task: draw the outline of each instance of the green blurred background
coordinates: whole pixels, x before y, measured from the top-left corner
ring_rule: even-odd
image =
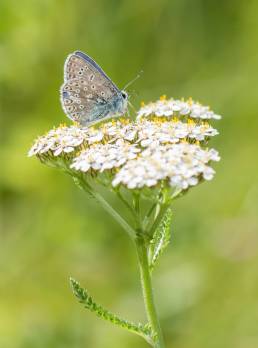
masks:
[[[2,0],[0,4],[0,37],[1,157],[1,190],[2,204],[0,244],[0,348],[79,348],[83,347],[106,348],[124,347],[148,348],[143,340],[100,320],[86,311],[77,303],[70,290],[68,280],[70,275],[81,281],[100,303],[130,319],[144,320],[143,306],[134,249],[127,237],[118,226],[95,202],[78,190],[71,180],[60,172],[42,165],[35,159],[27,158],[26,154],[34,138],[62,122],[69,122],[60,107],[59,88],[63,79],[63,64],[67,54],[79,48],[94,58],[121,88],[143,68],[145,74],[131,87],[139,93],[132,100],[137,108],[141,100],[154,100],[162,94],[177,97],[192,97],[210,106],[224,118],[213,125],[221,132],[211,144],[221,152],[222,160],[216,166],[217,175],[213,181],[197,187],[174,205],[173,241],[156,270],[154,278],[157,302],[168,348],[254,348],[258,346],[258,233],[257,221],[258,189],[257,176],[258,118],[257,76],[258,66],[258,1],[163,0],[97,1],[26,0],[22,1]]]

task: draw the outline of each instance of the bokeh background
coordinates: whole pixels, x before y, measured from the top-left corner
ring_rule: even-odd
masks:
[[[0,348],[108,348],[123,347],[148,348],[143,340],[100,320],[79,305],[70,291],[68,280],[70,275],[81,281],[100,303],[130,319],[144,320],[143,306],[134,249],[127,237],[118,226],[95,202],[78,190],[70,178],[58,171],[41,165],[36,159],[27,158],[26,154],[34,138],[62,122],[69,122],[60,107],[59,90],[63,77],[63,64],[67,54],[77,49],[85,51],[95,59],[121,88],[143,68],[144,73],[132,88],[139,94],[131,99],[137,108],[142,100],[154,100],[162,94],[177,97],[192,97],[211,107],[224,118],[213,125],[221,132],[211,144],[221,152],[222,161],[216,165],[217,175],[213,181],[199,186],[174,204],[173,240],[155,272],[154,279],[156,298],[168,348],[253,348],[258,346],[258,181],[257,149],[258,145],[258,44],[258,1],[226,0],[222,1],[190,0],[71,1],[65,0],[1,0],[0,5],[1,171],[0,296]]]

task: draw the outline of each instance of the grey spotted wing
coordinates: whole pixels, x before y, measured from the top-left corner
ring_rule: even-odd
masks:
[[[105,117],[106,110],[105,105],[108,105],[110,100],[120,93],[119,89],[114,84],[97,64],[90,57],[79,51],[68,56],[68,57],[65,63],[64,74],[65,82],[61,88],[61,100],[63,108],[68,117],[83,124],[86,124],[94,121],[102,116]]]
[[[114,89],[118,92],[120,91],[112,81],[105,73],[99,65],[90,57],[84,53],[80,51],[76,51],[68,56],[65,63],[64,70],[64,80],[66,81],[70,79],[80,77],[87,76],[91,72],[95,73],[100,74],[104,81],[108,80]]]
[[[93,121],[99,118],[99,116],[103,114],[103,118],[105,115],[106,107],[108,100],[105,96],[105,94],[98,90],[92,90],[88,82],[82,78],[76,78],[65,82],[61,88],[61,100],[64,111],[71,119],[80,123],[84,125],[95,122]]]

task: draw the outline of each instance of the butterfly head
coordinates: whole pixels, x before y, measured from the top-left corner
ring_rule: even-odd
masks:
[[[126,91],[122,90],[121,93],[122,96],[125,101],[127,101],[128,97],[128,95]]]
[[[122,90],[121,91],[121,105],[120,103],[121,107],[121,113],[125,113],[127,109],[128,105],[128,95],[126,91]]]

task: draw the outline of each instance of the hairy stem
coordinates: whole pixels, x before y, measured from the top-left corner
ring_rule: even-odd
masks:
[[[136,229],[141,229],[142,223],[141,217],[140,204],[140,196],[139,192],[137,192],[133,194],[133,205],[136,216]]]
[[[165,348],[163,337],[158,317],[154,302],[154,301],[151,276],[148,261],[148,252],[146,244],[143,238],[139,237],[136,240],[136,247],[138,256],[140,272],[142,289],[143,293],[144,301],[147,317],[155,336],[153,339],[153,348]]]
[[[109,214],[118,222],[129,235],[130,237],[134,239],[135,237],[135,232],[134,230],[117,212],[99,193],[95,192],[92,193],[96,199]]]
[[[113,217],[128,234],[134,241],[136,233],[135,231],[124,219],[120,214],[118,214],[116,210],[105,200],[103,196],[96,191],[92,189],[90,185],[83,180],[80,180],[80,185],[84,191],[85,191],[95,198],[108,213]]]
[[[133,208],[132,207],[123,196],[119,190],[115,191],[114,191],[117,195],[118,197],[121,201],[127,208],[131,213],[134,219],[135,219],[135,212]]]

